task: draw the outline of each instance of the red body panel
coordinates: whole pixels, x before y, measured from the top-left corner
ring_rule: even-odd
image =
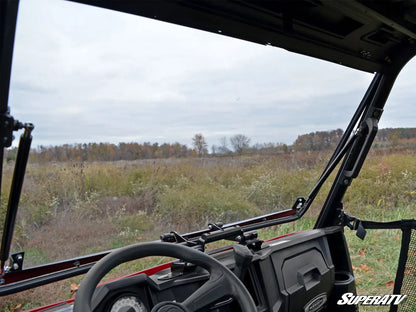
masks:
[[[170,267],[171,262],[167,262],[169,263],[166,263],[137,272],[121,277],[108,281],[102,284],[108,283],[113,281],[128,277],[133,276],[144,273],[149,276],[150,276],[158,272],[168,268]],[[38,312],[43,311],[50,308],[56,307],[60,305],[73,303],[75,297],[75,293],[72,299],[71,299],[46,306],[29,310],[24,311],[27,312]],[[292,233],[291,233],[272,238],[265,241],[272,241],[278,239],[295,234],[296,232]]]
[[[121,277],[111,280],[101,284],[100,285],[114,281],[119,279],[128,277],[144,273],[149,276],[150,276],[154,274],[165,269],[169,268],[171,262],[168,262],[154,267],[137,272]],[[68,300],[59,302],[57,303],[42,307],[36,308],[29,310],[24,311],[26,312],[38,312],[46,310],[50,308],[56,307],[60,305],[73,303],[75,297],[75,293],[73,297],[73,298]]]

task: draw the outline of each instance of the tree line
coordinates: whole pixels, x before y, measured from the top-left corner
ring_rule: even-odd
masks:
[[[343,134],[343,130],[338,129],[329,131],[318,131],[299,135],[291,146],[284,143],[257,143],[250,145],[252,139],[242,134],[237,134],[229,138],[223,137],[219,139],[219,144],[213,144],[210,149],[205,138],[201,133],[193,135],[191,147],[178,143],[139,143],[135,142],[114,144],[105,143],[66,144],[58,146],[39,146],[31,151],[31,161],[37,162],[52,161],[109,161],[126,160],[172,158],[201,157],[252,154],[268,155],[302,151],[319,151],[333,149],[338,143]],[[388,128],[379,130],[375,140],[375,147],[397,146],[400,140],[416,138],[416,128]],[[6,151],[6,157],[8,161],[15,159],[17,150],[13,148]]]
[[[132,160],[143,159],[193,157],[197,155],[195,151],[183,144],[177,143],[170,144],[166,143],[162,144],[146,142],[142,144],[134,142],[129,143],[121,143],[117,144],[105,143],[66,144],[58,146],[39,146],[31,150],[30,156],[30,160],[34,162],[55,161],[105,161]],[[6,157],[8,161],[16,159],[17,148],[7,150]]]
[[[341,138],[344,132],[341,128],[336,130],[328,131],[320,131],[314,132],[307,134],[299,135],[293,144],[292,148],[296,151],[315,151],[332,149],[337,145]]]
[[[396,138],[401,139],[407,139],[416,138],[416,128],[386,128],[382,129],[379,129],[376,136],[376,141],[390,142]]]
[[[344,133],[342,129],[336,129],[338,130],[326,131],[318,131],[307,134],[299,135],[289,150],[294,151],[317,151],[333,149],[338,143]],[[388,147],[395,147],[401,144],[401,141],[416,138],[416,128],[386,128],[384,129],[379,129],[375,138],[373,147],[377,148]]]

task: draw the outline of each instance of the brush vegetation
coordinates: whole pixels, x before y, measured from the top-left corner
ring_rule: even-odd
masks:
[[[231,222],[258,215],[291,208],[297,197],[307,196],[321,174],[330,155],[323,151],[297,152],[270,156],[241,156],[101,162],[76,162],[32,163],[28,165],[15,232],[12,252],[24,250],[26,267],[158,238],[160,234],[174,230],[182,233],[206,227],[209,222]],[[366,220],[388,221],[413,217],[412,212],[416,207],[416,166],[414,150],[402,149],[398,151],[386,149],[378,150],[367,159],[359,176],[352,184],[344,199],[344,209],[350,214]],[[369,231],[364,242],[360,241],[352,231],[346,231],[359,292],[363,294],[378,294],[391,293],[399,254],[401,233],[394,231]],[[81,276],[54,284],[1,298],[0,311],[16,311],[72,297],[70,285],[79,283]],[[311,208],[304,217],[296,222],[258,231],[262,239],[287,233],[312,228],[330,187],[333,175],[322,189]],[[5,165],[2,195],[1,218],[4,218],[13,165],[12,161]],[[166,260],[162,259],[147,260],[116,270],[118,275]]]

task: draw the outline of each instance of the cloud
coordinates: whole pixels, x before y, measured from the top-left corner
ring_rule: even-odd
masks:
[[[348,122],[371,80],[371,75],[340,66],[287,52],[281,49],[263,46],[209,33],[129,15],[64,1],[39,0],[35,1],[22,1],[17,31],[10,98],[12,113],[18,120],[35,122],[34,145],[50,145],[79,142],[177,142],[191,144],[191,139],[196,132],[206,136],[210,145],[218,143],[221,137],[243,132],[255,142],[279,142],[292,143],[298,135],[312,131],[344,128]],[[412,75],[404,73],[406,84],[393,99],[391,105],[392,114],[386,120],[388,125],[397,126],[399,118],[412,119],[411,100],[414,96],[412,89]]]

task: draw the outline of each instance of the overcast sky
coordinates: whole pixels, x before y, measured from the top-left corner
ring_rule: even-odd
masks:
[[[12,115],[21,121],[35,123],[33,146],[91,142],[150,142],[169,143],[178,142],[190,145],[195,134],[203,133],[209,145],[218,144],[221,137],[242,133],[251,138],[252,143],[277,142],[292,143],[299,134],[345,127],[372,79],[372,75],[303,56],[290,54],[282,50],[134,16],[59,0],[21,0],[16,39],[11,88],[10,103]],[[416,115],[413,100],[415,96],[415,61],[401,75],[386,107],[385,114],[380,123],[380,127],[414,127]]]

